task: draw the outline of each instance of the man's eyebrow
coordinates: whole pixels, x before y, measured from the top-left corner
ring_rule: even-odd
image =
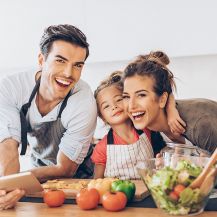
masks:
[[[68,59],[60,55],[56,55],[56,57],[60,58],[66,61],[68,61]]]
[[[58,55],[54,56],[62,59],[66,61],[70,61],[68,59],[60,55]],[[75,62],[75,64],[84,64],[84,61],[78,61],[80,62]]]

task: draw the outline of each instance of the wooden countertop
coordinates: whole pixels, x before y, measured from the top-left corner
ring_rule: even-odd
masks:
[[[0,216],[3,217],[56,217],[54,216],[63,217],[99,217],[119,217],[120,215],[123,217],[145,217],[143,216],[152,217],[157,217],[161,216],[166,217],[171,217],[171,215],[164,214],[162,211],[156,208],[139,208],[127,207],[124,211],[118,212],[109,212],[104,209],[100,206],[96,209],[94,210],[86,211],[80,210],[78,206],[76,205],[68,204],[64,204],[63,206],[56,208],[49,208],[46,204],[42,203],[19,202],[15,208],[13,209],[6,210],[0,211]],[[203,213],[198,216],[200,217],[215,217],[217,216],[217,212],[211,211],[213,212],[203,212]]]

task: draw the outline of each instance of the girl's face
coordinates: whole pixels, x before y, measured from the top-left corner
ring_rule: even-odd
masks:
[[[125,109],[133,122],[134,126],[138,129],[142,129],[147,128],[154,130],[158,123],[160,115],[164,113],[163,107],[164,109],[166,102],[162,99],[166,97],[160,97],[156,95],[153,88],[155,80],[151,77],[135,75],[131,77],[127,77],[124,82],[124,90],[123,94]]]
[[[98,93],[97,100],[98,106],[102,119],[111,126],[112,126],[124,123],[124,122],[129,118],[127,113],[124,109],[123,101],[122,92],[113,85],[105,88]]]

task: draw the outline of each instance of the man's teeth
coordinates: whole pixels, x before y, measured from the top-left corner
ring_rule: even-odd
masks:
[[[60,79],[56,79],[56,81],[64,85],[70,85],[71,82],[64,80]]]

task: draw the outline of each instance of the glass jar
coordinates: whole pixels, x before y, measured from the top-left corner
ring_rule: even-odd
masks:
[[[167,144],[166,147],[161,150],[161,155],[162,153],[163,157],[168,157],[175,153],[176,154],[182,155],[197,156],[204,156],[209,157],[210,155],[207,151],[203,150],[200,148],[196,146],[185,144],[181,144],[169,142],[170,143],[165,143]]]

